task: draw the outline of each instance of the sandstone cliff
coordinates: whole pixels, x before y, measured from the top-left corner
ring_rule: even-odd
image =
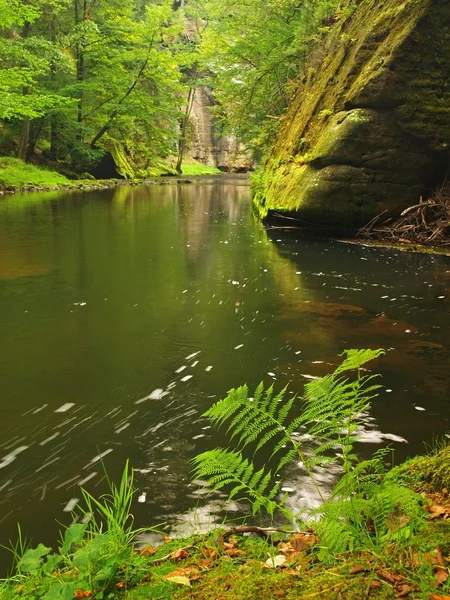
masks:
[[[257,187],[255,201],[262,216],[273,210],[294,213],[300,218],[333,226],[353,226],[365,223],[379,213],[394,214],[414,203],[447,170],[450,142],[450,0],[347,0],[342,7],[340,18],[311,62],[308,74],[296,93],[284,118],[278,139]]]
[[[221,132],[212,115],[212,109],[214,105],[214,100],[206,87],[200,87],[195,90],[190,117],[191,129],[189,144],[188,155],[197,160],[207,165],[217,167],[224,171],[246,171],[252,168],[252,160],[250,154],[239,142],[235,136],[224,136]]]

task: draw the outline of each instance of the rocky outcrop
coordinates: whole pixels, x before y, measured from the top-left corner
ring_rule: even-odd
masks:
[[[279,136],[256,190],[255,201],[262,216],[273,210],[295,213],[299,218],[338,227],[352,227],[363,224],[384,211],[386,215],[394,214],[415,203],[447,170],[450,142],[450,0],[347,0],[341,8],[340,19],[332,28],[320,51],[312,59],[308,74],[296,93],[284,118]]]
[[[188,155],[193,158],[207,165],[217,167],[224,171],[247,171],[253,166],[250,154],[239,142],[235,136],[223,136],[212,115],[212,109],[215,103],[211,93],[204,87],[195,89],[190,116],[190,123],[191,129],[189,137],[189,144]]]

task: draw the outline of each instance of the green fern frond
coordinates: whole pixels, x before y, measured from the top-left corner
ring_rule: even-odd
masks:
[[[291,437],[287,430],[288,426],[285,422],[289,415],[295,400],[295,396],[287,400],[284,399],[287,387],[283,388],[278,394],[273,395],[273,385],[265,390],[262,382],[256,388],[253,398],[249,398],[247,385],[232,389],[225,398],[215,403],[203,416],[210,418],[215,425],[222,426],[225,422],[230,421],[227,430],[232,439],[238,437],[238,446],[241,450],[250,444],[256,443],[255,452],[261,449],[277,436],[281,439],[275,445],[276,449],[272,455],[282,450],[286,445],[293,444]]]
[[[252,505],[253,515],[262,508],[272,517],[275,510],[283,508],[273,499],[278,495],[279,484],[277,483],[269,489],[272,478],[271,471],[266,472],[264,468],[256,471],[254,466],[248,459],[244,459],[240,452],[235,452],[221,448],[217,448],[203,453],[194,457],[194,477],[199,479],[206,478],[210,483],[212,490],[216,491],[228,485],[232,486],[229,498],[233,498],[242,493],[245,498],[249,499]]]
[[[345,371],[359,369],[368,362],[377,358],[385,354],[385,350],[381,349],[374,350],[370,349],[352,349],[348,350],[344,350],[340,356],[345,356],[344,361],[339,365],[335,371],[335,375]]]
[[[263,469],[257,470],[251,461],[243,457],[240,451],[252,444],[255,453],[267,446],[272,446],[270,460],[277,463],[274,467],[275,473],[297,458],[302,463],[321,497],[321,491],[313,472],[316,468],[338,462],[343,466],[343,476],[332,497],[335,502],[323,504],[324,519],[338,520],[336,540],[328,546],[335,549],[350,544],[349,531],[356,526],[359,535],[367,535],[364,517],[354,517],[357,503],[360,515],[364,515],[368,498],[373,498],[382,470],[377,457],[361,466],[353,450],[363,416],[380,386],[375,381],[376,375],[360,373],[364,364],[384,354],[384,350],[346,350],[344,359],[334,372],[305,385],[301,415],[292,416],[296,397],[285,398],[286,388],[274,395],[273,385],[265,389],[263,383],[259,384],[251,399],[246,385],[231,390],[225,398],[217,402],[204,414],[217,426],[227,426],[227,431],[237,447],[237,453],[219,448],[202,454],[194,459],[194,477],[208,479],[214,491],[227,486],[231,487],[230,498],[240,494],[250,500],[254,513],[262,508],[272,516],[276,509],[286,513],[285,498],[277,501],[279,484],[272,485],[272,473]],[[341,375],[356,369],[356,380]],[[305,429],[308,435],[298,438],[294,433]]]

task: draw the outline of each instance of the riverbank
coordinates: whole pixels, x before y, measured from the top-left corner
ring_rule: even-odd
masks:
[[[66,190],[85,190],[106,189],[121,186],[149,185],[166,184],[173,181],[177,183],[191,183],[185,177],[193,176],[216,175],[221,174],[221,170],[194,161],[186,162],[183,167],[181,176],[169,171],[156,176],[132,179],[96,179],[91,176],[83,178],[83,175],[78,179],[71,179],[55,171],[24,162],[18,159],[5,157],[0,157],[0,194],[13,194],[17,192],[51,191]]]
[[[407,517],[400,502],[394,512],[387,515],[389,535],[386,539],[376,540],[369,547],[325,558],[321,554],[321,541],[313,527],[302,532],[254,527],[222,529],[180,540],[173,540],[161,536],[162,544],[156,547],[148,545],[136,550],[129,545],[125,548],[117,544],[115,557],[106,545],[115,521],[110,521],[108,530],[93,536],[74,552],[73,545],[79,545],[84,526],[79,524],[67,529],[59,555],[42,545],[25,554],[15,575],[0,585],[1,600],[22,598],[50,600],[78,598],[99,598],[139,600],[179,598],[247,600],[262,597],[292,600],[300,598],[353,599],[373,598],[382,599],[407,598],[434,600],[448,600],[450,596],[449,566],[450,562],[450,445],[429,455],[416,457],[390,471],[386,477],[391,483],[413,491],[420,500],[417,515]],[[108,572],[114,563],[116,570],[108,581]],[[124,492],[123,481],[117,491]],[[88,495],[92,509],[95,501]]]

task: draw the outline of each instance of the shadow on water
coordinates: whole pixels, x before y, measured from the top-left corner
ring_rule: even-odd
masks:
[[[1,414],[4,431],[0,445],[0,544],[15,536],[16,521],[37,541],[55,543],[57,526],[54,520],[70,523],[70,511],[80,498],[80,484],[97,495],[105,491],[103,463],[111,476],[117,480],[127,457],[136,469],[140,498],[133,510],[138,526],[166,520],[169,527],[193,521],[212,524],[222,517],[222,497],[205,499],[199,485],[190,481],[190,459],[197,453],[227,442],[222,434],[212,431],[201,414],[230,388],[247,382],[252,388],[262,379],[299,394],[305,382],[332,369],[338,362],[337,354],[350,347],[385,347],[389,355],[377,363],[385,388],[366,419],[361,455],[368,455],[382,443],[393,442],[399,459],[423,450],[423,442],[446,433],[450,412],[447,392],[450,376],[447,334],[449,325],[450,261],[444,258],[401,254],[388,250],[363,248],[318,240],[299,239],[291,231],[266,230],[253,218],[246,178],[227,176],[181,185],[126,187],[103,191],[18,195],[0,200],[0,311],[2,342],[0,349]],[[283,482],[295,507],[316,502],[299,468],[287,469]],[[336,473],[324,473],[324,487],[332,485]],[[243,507],[233,506],[236,515]]]

